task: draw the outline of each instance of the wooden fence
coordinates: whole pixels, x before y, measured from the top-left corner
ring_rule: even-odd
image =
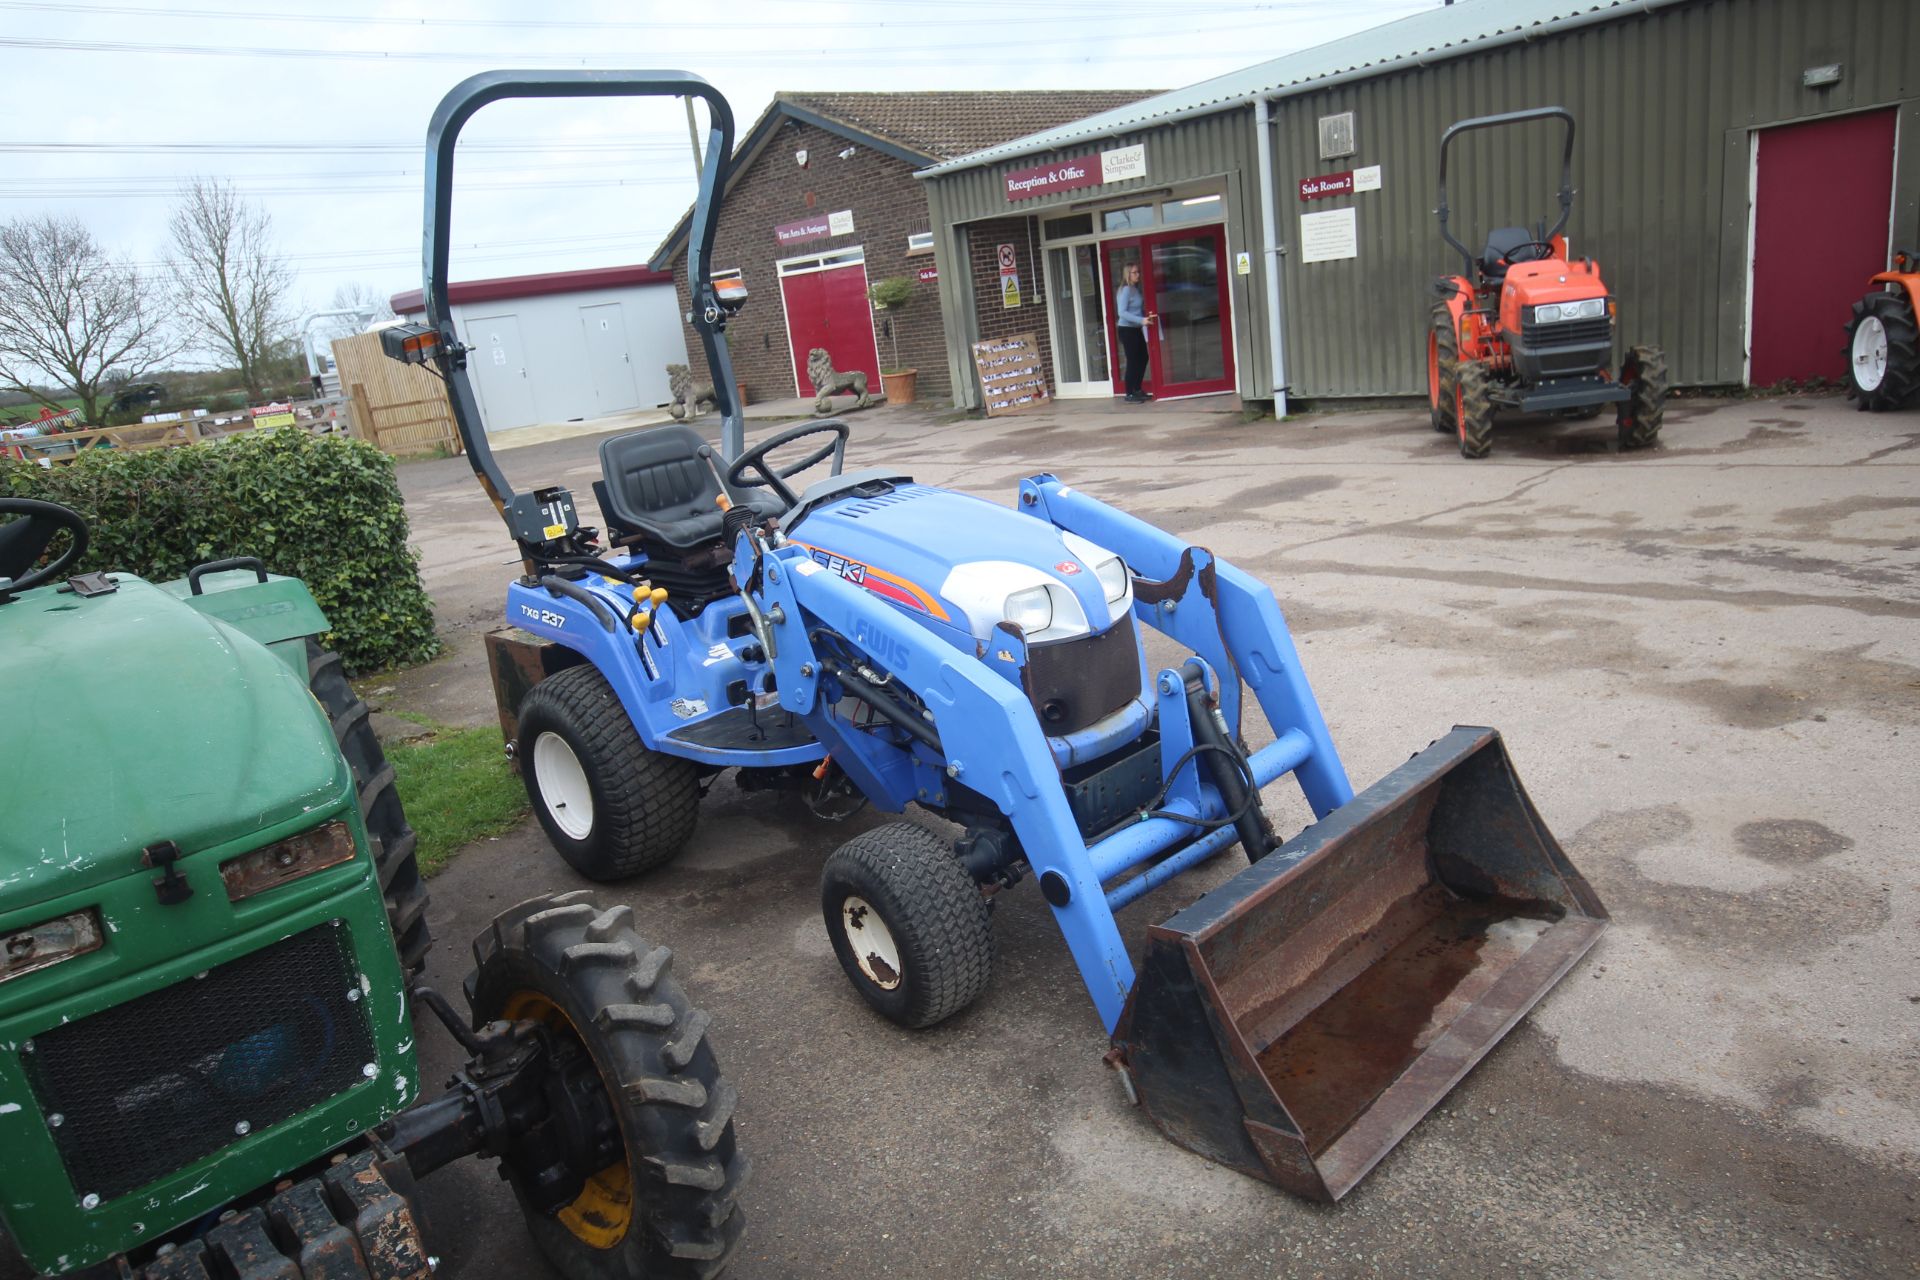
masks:
[[[104,428],[89,428],[45,436],[0,436],[0,455],[34,462],[59,463],[72,461],[87,449],[110,448],[136,451],[190,444],[254,429],[252,419],[242,416],[208,416]]]
[[[351,410],[352,435],[370,441],[389,454],[402,455],[443,450],[454,454],[462,451],[444,384],[434,373],[387,358],[381,348],[378,332],[337,339],[331,344],[342,388]]]

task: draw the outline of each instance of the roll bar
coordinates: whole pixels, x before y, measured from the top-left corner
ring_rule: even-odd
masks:
[[[716,88],[695,73],[667,70],[619,71],[614,70],[486,71],[460,82],[442,99],[428,126],[425,177],[424,299],[429,325],[440,337],[435,362],[445,377],[457,431],[473,469],[498,510],[516,496],[491,453],[477,400],[467,372],[466,354],[452,321],[448,295],[449,236],[455,145],[463,125],[482,107],[504,98],[697,97],[708,106],[709,126],[688,243],[687,265],[692,324],[699,333],[723,416],[722,452],[729,460],[743,448],[744,422],[723,333],[729,313],[718,300],[710,274],[717,207],[732,149],[734,124],[729,103]]]
[[[1543,107],[1467,119],[1451,125],[1443,134],[1440,145],[1438,217],[1442,238],[1462,255],[1466,268],[1464,274],[1471,280],[1474,275],[1475,262],[1472,252],[1448,231],[1449,210],[1446,186],[1448,146],[1458,134],[1473,130],[1508,126],[1538,120],[1559,119],[1566,125],[1561,184],[1558,196],[1561,210],[1559,220],[1543,239],[1550,240],[1562,230],[1569,219],[1573,201],[1572,172],[1571,166],[1575,133],[1575,117],[1564,107]]]

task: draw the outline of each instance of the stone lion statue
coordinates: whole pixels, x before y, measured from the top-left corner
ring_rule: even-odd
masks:
[[[856,397],[852,409],[864,409],[871,404],[868,388],[867,376],[863,371],[836,372],[829,354],[824,348],[814,348],[809,351],[808,375],[818,395],[813,409],[817,415],[832,411],[831,396],[848,392]]]
[[[702,415],[715,407],[717,400],[714,386],[710,383],[695,384],[688,365],[683,364],[668,364],[666,369],[673,398],[669,408],[670,415],[676,420],[684,420]]]

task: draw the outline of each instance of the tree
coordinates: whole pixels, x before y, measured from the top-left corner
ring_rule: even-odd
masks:
[[[328,309],[341,310],[351,309],[364,312],[376,319],[390,319],[394,317],[389,294],[364,281],[352,281],[335,287]]]
[[[250,397],[261,398],[267,381],[266,368],[276,343],[286,339],[292,323],[286,307],[293,274],[288,262],[273,250],[270,219],[265,210],[240,198],[230,183],[197,177],[180,192],[181,203],[169,225],[175,253],[170,265],[182,310],[195,334],[233,362]]]
[[[99,426],[101,402],[114,387],[139,379],[179,352],[179,343],[168,340],[163,319],[145,300],[145,282],[133,267],[110,257],[77,218],[44,215],[13,220],[0,229],[0,386],[29,395],[38,403],[57,408],[56,400],[36,385],[49,379],[80,401],[85,422]]]

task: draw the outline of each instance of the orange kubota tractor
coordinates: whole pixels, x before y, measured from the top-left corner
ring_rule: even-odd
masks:
[[[1912,402],[1920,391],[1920,303],[1920,256],[1907,249],[1893,254],[1893,269],[1871,276],[1872,290],[1854,304],[1848,324],[1848,393],[1860,410],[1879,411],[1899,408]]]
[[[1504,410],[1590,419],[1615,404],[1619,447],[1628,450],[1652,445],[1660,429],[1668,387],[1665,355],[1658,346],[1631,346],[1615,375],[1613,368],[1615,304],[1592,259],[1571,260],[1563,231],[1571,214],[1574,119],[1563,107],[1547,107],[1465,120],[1448,127],[1441,140],[1438,215],[1442,239],[1462,256],[1464,274],[1437,278],[1428,344],[1428,378],[1432,425],[1436,431],[1457,436],[1461,455],[1473,460],[1490,454],[1495,413]],[[1463,132],[1555,118],[1566,125],[1559,216],[1553,228],[1502,227],[1490,232],[1478,257],[1448,231],[1447,156],[1450,143]]]

